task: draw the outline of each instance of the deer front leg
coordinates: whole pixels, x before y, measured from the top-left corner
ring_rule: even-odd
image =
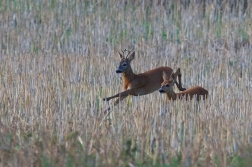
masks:
[[[115,106],[120,102],[126,98],[128,96],[122,96],[118,98],[117,99],[114,103],[114,107]]]
[[[124,97],[125,96],[126,97],[130,94],[132,90],[131,89],[124,91],[117,94],[113,96],[102,99],[105,101],[108,101],[114,98],[119,97]]]
[[[128,96],[120,96],[120,98],[119,96],[115,102],[114,101],[114,106],[115,106],[120,102]],[[105,114],[106,114],[110,111],[110,107],[108,108],[102,112]]]

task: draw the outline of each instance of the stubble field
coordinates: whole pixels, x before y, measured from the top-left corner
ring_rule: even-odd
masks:
[[[125,1],[120,2],[115,0],[99,1],[60,0],[38,1],[5,0],[0,3],[0,34],[1,38],[0,79],[0,166],[157,166],[222,166],[249,166],[252,162],[252,115],[250,105],[252,101],[252,37],[251,4],[246,1],[205,1]],[[105,97],[111,96],[121,91],[122,83],[121,75],[114,73],[120,61],[118,52],[122,49],[134,49],[137,55],[131,64],[134,72],[139,73],[161,66],[168,66],[174,69],[181,68],[183,86],[189,88],[198,85],[209,90],[209,99],[197,103],[193,101],[166,101],[166,97],[157,91],[145,96],[129,97],[114,108],[112,99],[109,103],[101,101]],[[101,112],[109,106],[113,108],[110,116],[104,116]]]

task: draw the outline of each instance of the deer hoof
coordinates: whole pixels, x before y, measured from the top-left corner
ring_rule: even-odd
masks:
[[[109,101],[109,99],[107,98],[103,98],[103,101]]]

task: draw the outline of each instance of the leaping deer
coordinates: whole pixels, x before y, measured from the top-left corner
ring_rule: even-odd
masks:
[[[180,72],[180,68],[178,68],[178,70],[174,73],[170,74],[170,75],[164,71],[163,72],[163,84],[162,82],[161,87],[159,90],[160,93],[166,93],[167,96],[169,100],[171,100],[182,99],[185,95],[187,101],[190,97],[191,100],[195,94],[198,102],[201,98],[202,97],[204,101],[206,99],[208,95],[208,91],[202,87],[198,86],[196,86],[178,93],[175,93],[173,90],[174,83],[176,83],[176,79],[177,75],[181,75]],[[171,77],[168,77],[169,76]]]
[[[130,64],[132,60],[133,60],[135,56],[135,52],[129,51],[125,50],[121,52],[123,53],[118,52],[120,56],[121,60],[118,68],[115,73],[122,73],[123,81],[123,88],[122,86],[123,91],[113,96],[104,98],[103,101],[108,101],[114,98],[117,98],[115,102],[114,101],[114,106],[124,99],[128,96],[130,95],[137,96],[145,95],[153,92],[159,89],[160,85],[163,81],[162,74],[164,70],[168,75],[171,75],[173,71],[170,67],[159,67],[140,74],[134,74],[133,72]],[[187,90],[184,88],[182,88],[181,79],[181,74],[178,75],[179,82],[178,84],[175,80],[175,83],[180,91]],[[128,53],[126,57],[124,57],[124,54],[127,51]],[[110,108],[109,107],[108,109],[103,112],[106,112],[110,110]]]

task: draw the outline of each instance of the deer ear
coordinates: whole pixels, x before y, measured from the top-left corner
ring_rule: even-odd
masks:
[[[127,56],[127,58],[130,62],[131,61],[135,58],[135,52],[132,52],[131,54]]]
[[[177,77],[180,73],[180,69],[179,67],[175,73],[174,72],[173,78]]]
[[[163,71],[163,76],[162,74],[163,78],[164,82],[166,80],[168,80],[168,76],[167,76],[166,72]]]
[[[170,76],[170,79],[174,81],[175,79],[175,74],[173,72]]]
[[[118,52],[121,59],[123,59],[123,55],[119,52]]]

